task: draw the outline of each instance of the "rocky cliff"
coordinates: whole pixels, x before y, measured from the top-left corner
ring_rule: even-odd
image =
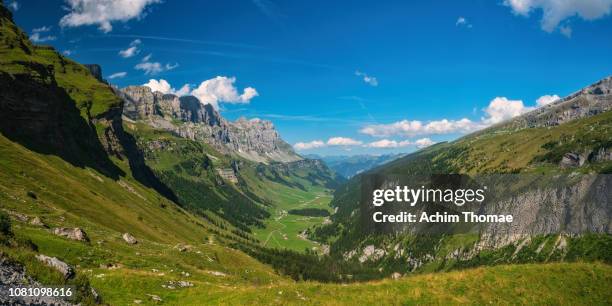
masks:
[[[294,152],[290,145],[283,141],[271,122],[258,119],[249,120],[242,118],[234,122],[229,121],[222,117],[218,111],[209,104],[203,104],[196,98],[192,96],[177,97],[176,95],[154,92],[147,86],[131,86],[122,89],[117,93],[124,98],[124,115],[131,120],[142,121],[156,128],[167,130],[185,138],[206,142],[223,153],[235,154],[247,159],[258,162],[289,162],[303,159]]]
[[[499,125],[499,127],[503,127],[516,129],[540,127],[549,127],[563,124],[578,119],[593,116],[607,111],[612,110],[612,76],[609,76],[566,97],[550,104],[536,109],[530,112]]]

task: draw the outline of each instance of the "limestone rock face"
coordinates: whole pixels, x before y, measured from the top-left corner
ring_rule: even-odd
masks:
[[[85,232],[82,229],[78,228],[55,228],[53,231],[54,234],[60,236],[73,240],[82,241],[89,241],[89,239]]]
[[[124,99],[124,115],[131,120],[144,121],[153,127],[170,131],[182,137],[205,142],[211,145],[223,153],[231,153],[256,162],[288,162],[302,160],[300,156],[295,153],[290,145],[283,141],[272,123],[266,120],[241,118],[234,122],[227,121],[211,104],[202,104],[196,97],[190,96],[177,97],[176,95],[152,92],[150,88],[145,86],[130,86],[120,90],[118,94]]]
[[[73,276],[74,274],[74,270],[69,265],[62,261],[54,257],[50,257],[42,254],[40,254],[36,256],[37,259],[42,262],[48,266],[53,268],[61,273],[65,278],[69,278]]]
[[[604,112],[612,110],[612,75],[577,92],[550,104],[536,109],[521,116],[515,118],[508,122],[503,123],[499,126],[514,129],[557,126],[573,120],[590,117]]]

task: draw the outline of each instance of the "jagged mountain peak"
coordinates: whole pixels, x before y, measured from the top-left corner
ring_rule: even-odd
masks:
[[[172,94],[164,94],[158,91],[152,91],[148,86],[129,86],[120,90],[119,94],[124,98],[124,115],[132,120],[140,120],[154,127],[170,131],[182,137],[203,141],[210,144],[223,153],[232,153],[256,162],[289,162],[303,159],[293,151],[292,147],[281,139],[272,122],[258,118],[248,119],[243,117],[233,122],[227,120],[210,104],[203,104],[195,96],[185,96],[179,97]]]

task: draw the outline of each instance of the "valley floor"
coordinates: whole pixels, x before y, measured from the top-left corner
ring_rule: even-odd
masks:
[[[275,203],[275,207],[270,209],[271,217],[265,221],[265,228],[261,229],[257,228],[253,230],[255,237],[261,241],[264,246],[274,248],[284,248],[302,252],[307,249],[321,252],[321,245],[308,239],[301,233],[314,225],[320,225],[327,219],[323,217],[303,216],[290,214],[289,211],[293,209],[306,209],[311,208],[328,210],[331,213],[330,203],[332,196],[329,190],[316,186],[310,186],[308,190],[303,192],[296,193],[297,189],[276,191],[271,189],[270,192],[279,193],[278,197],[279,201]]]

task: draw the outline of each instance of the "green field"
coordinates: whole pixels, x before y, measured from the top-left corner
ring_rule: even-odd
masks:
[[[254,236],[260,240],[264,246],[275,248],[285,248],[297,251],[303,251],[306,249],[321,251],[321,245],[307,239],[301,233],[305,230],[315,225],[321,225],[325,219],[324,217],[314,217],[294,215],[287,213],[291,209],[314,208],[325,209],[331,212],[333,210],[328,206],[332,198],[331,191],[322,187],[316,186],[310,186],[307,191],[284,188],[280,185],[275,188],[270,188],[269,191],[273,198],[278,199],[270,209],[271,217],[264,222],[265,228],[257,228],[253,230]]]

